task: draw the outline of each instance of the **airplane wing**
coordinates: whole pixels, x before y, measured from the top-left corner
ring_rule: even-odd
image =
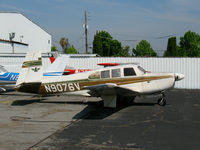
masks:
[[[122,87],[119,86],[113,83],[107,83],[105,84],[96,85],[92,86],[88,86],[84,87],[85,90],[89,90],[88,94],[90,94],[92,96],[96,97],[100,97],[102,95],[119,95],[134,96],[139,94],[139,92],[135,91]]]

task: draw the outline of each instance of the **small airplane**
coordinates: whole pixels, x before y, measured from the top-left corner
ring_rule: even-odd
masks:
[[[19,73],[9,72],[2,66],[0,66],[0,92],[5,92],[7,90],[14,89],[16,81],[19,75]]]
[[[21,92],[25,92],[38,94],[43,95],[55,94],[64,93],[71,95],[80,95],[85,96],[100,97],[103,99],[105,107],[116,107],[119,100],[123,101],[126,97],[129,98],[135,98],[136,96],[147,95],[161,94],[162,96],[158,100],[158,104],[162,106],[166,105],[166,101],[164,92],[169,89],[173,88],[176,81],[182,80],[184,77],[184,75],[179,73],[149,73],[137,64],[124,64],[109,66],[99,69],[81,73],[73,74],[66,76],[57,76],[47,77],[43,76],[43,70],[41,57],[41,53],[39,51],[37,52],[27,54],[25,61],[23,63],[21,71],[15,87],[17,91]]]

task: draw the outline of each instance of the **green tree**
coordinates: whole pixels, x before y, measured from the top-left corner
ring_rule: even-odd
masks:
[[[95,54],[99,54],[97,55],[103,56],[102,43],[101,37],[100,37],[98,32],[97,31],[94,37],[93,44],[93,53]]]
[[[78,54],[77,50],[75,48],[73,44],[72,46],[66,49],[65,48],[65,53],[68,54]]]
[[[51,52],[53,52],[57,51],[57,50],[56,46],[52,46],[51,48]]]
[[[97,31],[94,37],[93,44],[93,53],[95,53],[101,56],[115,56],[121,54],[122,49],[121,42],[117,41],[118,40],[113,40],[113,38],[109,33],[105,31],[101,31],[99,32]]]
[[[130,46],[126,45],[128,46],[123,47],[122,49],[121,56],[125,57],[129,57],[130,55],[129,50],[130,52]]]
[[[60,43],[59,41],[61,48],[62,46],[63,53],[64,53],[66,48],[67,48],[68,43],[68,39],[64,37],[63,36],[60,40]]]
[[[183,38],[182,36],[180,39],[180,56],[196,57],[200,57],[200,36],[199,34],[194,32],[189,31],[185,33]]]
[[[112,40],[110,44],[110,52],[109,56],[121,56],[122,52],[122,49],[121,42],[120,42],[117,40]]]
[[[157,54],[152,48],[149,42],[145,41],[147,40],[143,40],[138,43],[140,44],[137,44],[136,49],[134,47],[132,51],[135,56],[157,56]]]
[[[172,37],[168,39],[168,42],[167,49],[164,54],[165,58],[166,57],[170,56],[175,57],[179,56],[178,47],[176,41],[176,37]]]

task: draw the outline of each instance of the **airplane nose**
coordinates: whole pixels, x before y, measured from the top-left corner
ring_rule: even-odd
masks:
[[[175,76],[175,81],[179,81],[183,79],[184,79],[184,75],[179,73],[176,73]]]

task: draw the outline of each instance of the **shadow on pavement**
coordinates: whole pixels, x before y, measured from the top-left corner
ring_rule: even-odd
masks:
[[[40,103],[42,101],[46,99],[35,99],[33,100],[16,100],[11,103],[11,106],[24,106],[30,104],[36,103]]]
[[[107,108],[103,107],[103,101],[98,102],[88,103],[88,106],[79,113],[74,116],[73,119],[81,119],[79,118],[86,119],[104,119],[119,111],[124,109],[128,107],[135,106],[154,106],[158,104],[156,103],[137,103],[127,104],[125,103],[120,106],[121,107],[113,108]],[[87,111],[87,115],[85,115],[86,113]]]

